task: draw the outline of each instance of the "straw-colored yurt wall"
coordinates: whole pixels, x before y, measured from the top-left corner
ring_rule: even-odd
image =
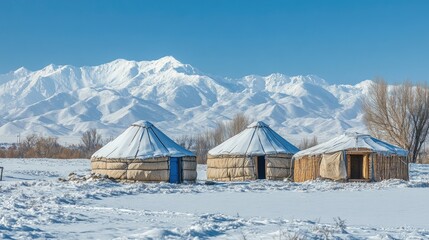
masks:
[[[93,173],[103,174],[108,176],[111,178],[126,180],[152,182],[169,181],[170,172],[169,161],[169,157],[155,157],[157,158],[143,159],[133,159],[135,160],[124,159],[91,158],[91,165]],[[196,169],[196,157],[191,156],[181,157],[182,161],[182,181],[195,181],[197,176]]]
[[[276,155],[267,155],[265,156],[266,162],[266,179],[273,180],[281,180],[288,179],[292,180],[293,178],[293,169],[292,154],[280,154]]]
[[[257,156],[247,156],[239,155],[235,156],[231,155],[224,155],[214,156],[208,155],[207,164],[207,178],[211,180],[222,181],[234,181],[253,180],[257,179]],[[266,179],[275,180],[281,180],[292,177],[293,172],[292,155],[288,154],[280,154],[276,155],[265,155],[266,169]]]
[[[307,155],[308,156],[303,156],[295,159],[293,164],[294,166],[293,171],[294,169],[293,178],[294,182],[303,182],[309,180],[314,180],[320,177],[320,164],[322,159],[322,155],[309,156]]]
[[[251,180],[255,179],[254,159],[255,157],[238,156],[228,155],[224,155],[214,156],[208,155],[207,162],[207,179],[219,181],[230,181]]]
[[[373,161],[374,161],[373,168],[373,178],[375,181],[379,181],[393,178],[398,179],[409,180],[409,165],[407,161],[407,157],[394,155],[386,156],[378,154],[374,154]]]
[[[185,181],[193,182],[196,181],[197,177],[197,173],[196,168],[197,170],[197,164],[196,157],[192,156],[185,156],[187,157],[182,157],[182,180]]]
[[[355,150],[351,151],[346,151],[346,162],[348,179],[351,172],[350,155],[363,155],[363,180],[379,181],[393,178],[398,179],[408,180],[409,178],[407,158],[403,156],[391,155],[386,156],[381,154],[373,153],[366,151],[357,151]],[[322,159],[322,155],[315,155],[313,156],[308,155],[299,157],[294,160],[294,182],[301,182],[320,178],[320,167]]]

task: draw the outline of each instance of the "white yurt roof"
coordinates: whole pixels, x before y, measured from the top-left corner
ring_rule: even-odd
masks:
[[[146,159],[156,157],[168,156],[172,157],[195,156],[193,153],[180,146],[154,126],[153,124],[147,121],[138,121],[132,125],[116,138],[94,153],[92,157],[97,158],[101,157],[117,159]]]
[[[270,154],[278,154],[282,153],[287,154],[293,154],[299,151],[299,149],[290,143],[274,131],[266,124],[260,121],[250,124],[245,130],[230,138],[216,147],[210,150],[209,154],[213,156],[220,155],[237,155],[258,156]]]
[[[408,153],[408,151],[399,147],[385,142],[375,138],[367,134],[356,133],[349,132],[334,138],[326,142],[312,147],[305,150],[300,151],[294,155],[295,158],[300,156],[311,155],[317,155],[327,153],[332,153],[348,149],[359,148],[363,148],[371,150],[371,151],[383,154],[394,154],[402,156],[406,156]]]

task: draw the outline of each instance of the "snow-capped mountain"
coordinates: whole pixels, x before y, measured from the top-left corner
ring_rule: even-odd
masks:
[[[360,98],[366,92],[371,81],[364,81],[356,85],[330,85],[317,76],[286,76],[278,73],[267,76],[250,75],[239,79],[217,78],[206,75],[188,64],[184,64],[169,56],[153,61],[131,61],[120,59],[97,66],[82,67],[49,65],[39,71],[32,71],[22,68],[0,76],[0,141],[7,139],[15,140],[18,133],[21,137],[34,133],[46,136],[57,136],[61,141],[70,143],[79,141],[81,133],[91,128],[97,128],[104,137],[115,137],[132,123],[142,119],[151,121],[173,138],[183,134],[198,133],[214,128],[216,121],[231,119],[236,113],[242,112],[254,120],[263,120],[285,137],[298,145],[301,138],[316,135],[320,139],[339,134],[346,129],[365,131],[360,108]]]

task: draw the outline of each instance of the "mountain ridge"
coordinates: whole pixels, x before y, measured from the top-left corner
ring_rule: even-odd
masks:
[[[157,60],[147,61],[137,61],[118,59],[101,65],[76,67],[69,65],[59,65],[51,64],[39,70],[31,71],[23,67],[5,74],[0,74],[0,113],[4,117],[0,123],[0,142],[8,138],[15,139],[18,134],[24,136],[33,133],[59,137],[61,141],[71,143],[79,141],[80,134],[90,128],[97,128],[104,137],[114,137],[135,121],[143,119],[151,121],[161,129],[174,138],[182,134],[199,133],[214,127],[216,122],[230,119],[237,113],[241,112],[253,119],[265,121],[275,130],[297,145],[301,138],[316,135],[322,140],[348,129],[365,133],[360,106],[360,99],[365,94],[371,81],[366,80],[354,85],[330,85],[323,79],[315,75],[288,76],[280,73],[274,73],[267,76],[249,75],[237,79],[212,77],[187,64],[182,63],[170,55]]]

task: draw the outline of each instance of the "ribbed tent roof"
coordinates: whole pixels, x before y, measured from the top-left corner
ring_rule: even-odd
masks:
[[[293,154],[299,151],[299,149],[280,136],[267,125],[260,121],[251,124],[244,130],[209,151],[209,155],[215,156],[218,155],[236,155],[259,156],[270,154],[278,154],[282,153],[287,154]]]
[[[133,124],[115,139],[107,144],[91,156],[96,158],[101,157],[117,159],[143,159],[166,156],[174,157],[195,156],[193,153],[180,146],[154,126],[154,125],[147,121],[139,121]]]
[[[317,155],[327,153],[331,153],[344,150],[356,148],[362,148],[372,150],[370,151],[385,154],[394,154],[402,156],[407,156],[408,151],[399,147],[385,142],[375,138],[367,134],[353,133],[349,132],[334,138],[326,142],[296,153],[293,157],[298,157],[308,155]]]

